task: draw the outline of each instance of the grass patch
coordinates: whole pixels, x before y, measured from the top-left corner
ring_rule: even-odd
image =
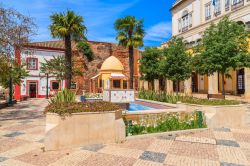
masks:
[[[145,90],[139,92],[139,98],[142,99],[157,101],[169,103],[175,104],[179,101],[183,103],[193,104],[204,105],[236,105],[240,104],[240,101],[232,100],[213,99],[202,99],[190,96],[188,96],[177,94],[168,94],[165,92],[146,91]]]

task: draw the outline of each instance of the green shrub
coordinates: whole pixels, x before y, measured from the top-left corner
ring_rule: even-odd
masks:
[[[179,101],[183,103],[193,104],[204,105],[235,105],[240,104],[240,101],[232,100],[223,100],[209,99],[211,100],[206,99],[202,99],[190,96],[186,96],[178,94],[167,94],[166,92],[162,92],[148,91],[143,90],[139,92],[139,98],[149,100],[151,100],[163,102],[175,104]]]
[[[72,90],[65,89],[62,91],[58,92],[56,96],[50,99],[50,103],[58,103],[67,102],[71,103],[76,101],[76,96],[75,92],[70,91]]]
[[[204,115],[202,112],[198,111],[196,112],[188,113],[183,117],[183,113],[172,113],[162,114],[156,117],[148,116],[144,116],[140,118],[140,122],[138,122],[131,120],[127,120],[125,117],[124,119],[126,127],[126,131],[127,135],[137,135],[141,134],[154,133],[171,131],[182,130],[200,128],[205,128],[206,126],[204,119]]]
[[[58,102],[50,103],[45,109],[44,113],[56,113],[62,116],[69,115],[73,113],[88,112],[102,112],[119,110],[121,108],[117,105],[113,104],[109,102],[97,101],[99,102]]]

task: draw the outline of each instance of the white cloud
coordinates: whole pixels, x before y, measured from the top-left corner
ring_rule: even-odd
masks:
[[[164,41],[171,37],[172,30],[172,26],[171,22],[161,22],[159,23],[158,23],[150,27],[146,30],[145,43],[149,43],[153,41],[163,42]]]

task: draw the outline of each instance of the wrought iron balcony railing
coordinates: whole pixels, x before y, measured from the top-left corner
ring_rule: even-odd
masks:
[[[242,6],[244,6],[244,0],[242,0],[238,2],[231,5],[231,10],[234,10]]]

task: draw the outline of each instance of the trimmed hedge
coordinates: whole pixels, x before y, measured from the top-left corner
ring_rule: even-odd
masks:
[[[166,92],[162,92],[148,91],[143,90],[139,92],[139,98],[142,99],[158,101],[163,102],[175,104],[179,101],[183,103],[193,104],[202,105],[236,105],[240,104],[240,101],[232,100],[213,99],[202,99],[190,96],[188,96],[177,94],[167,94]]]

